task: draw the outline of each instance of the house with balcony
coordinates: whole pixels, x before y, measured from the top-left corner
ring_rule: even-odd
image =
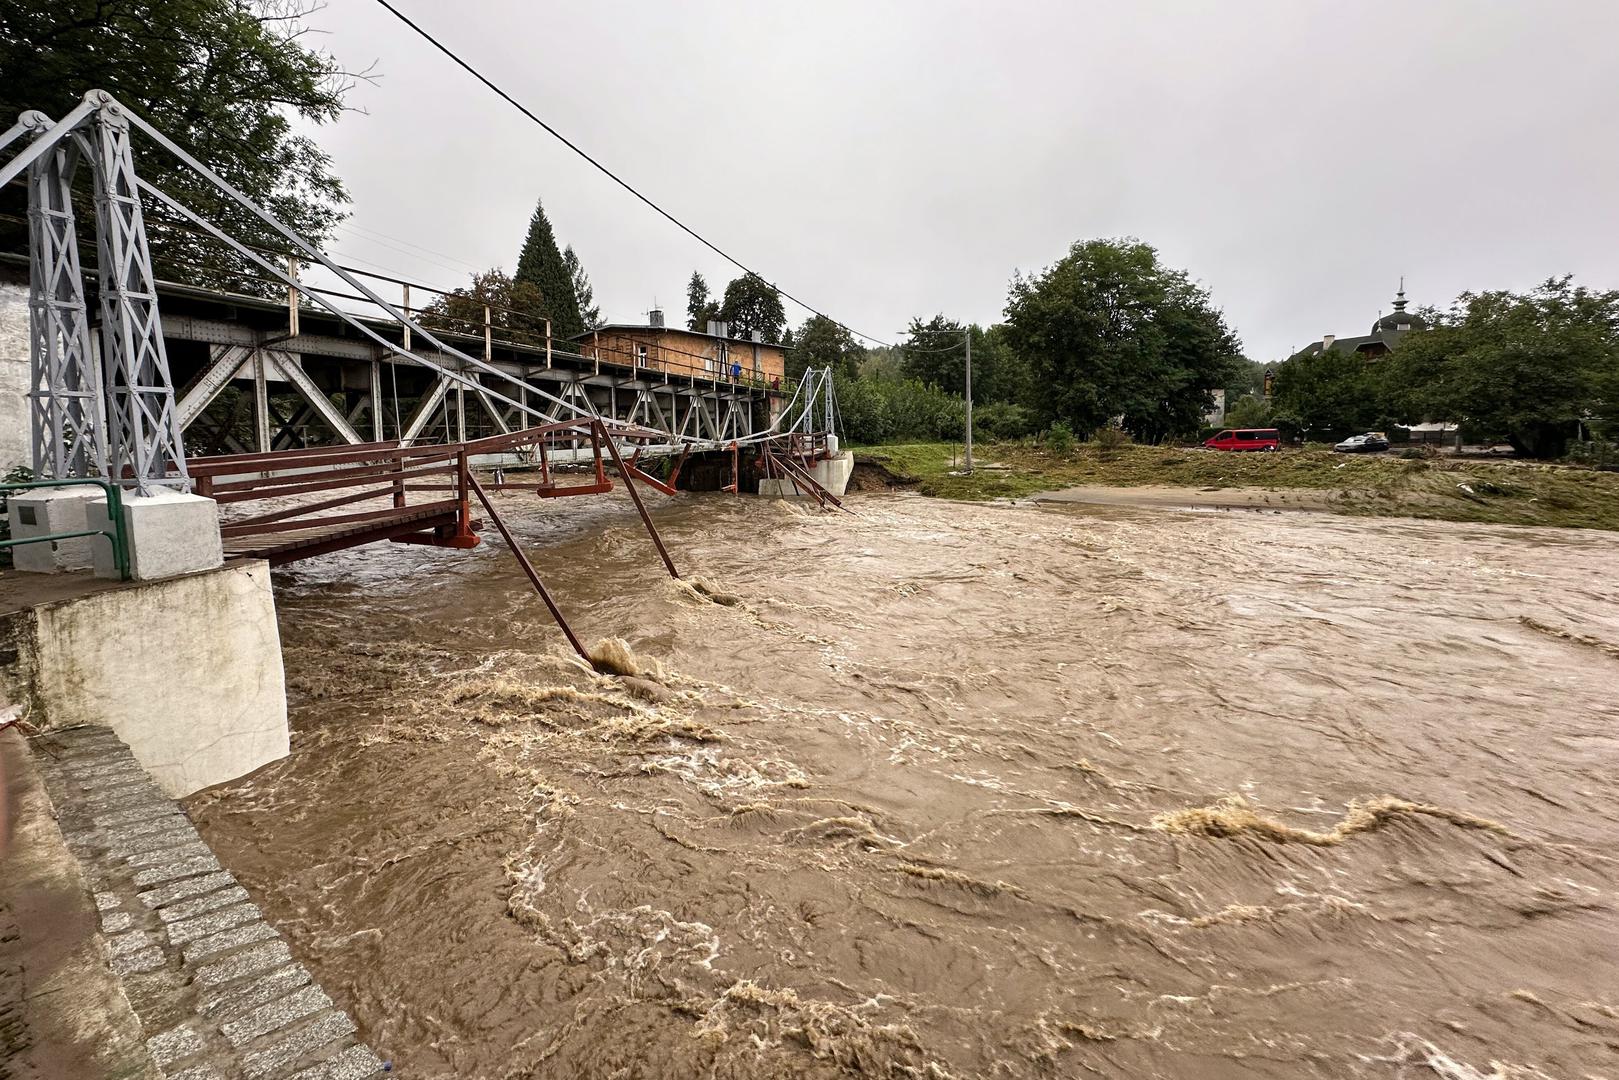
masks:
[[[628,364],[669,373],[723,381],[742,381],[756,386],[778,386],[785,378],[786,350],[782,345],[765,341],[757,331],[745,337],[733,337],[725,322],[709,322],[704,332],[666,325],[662,310],[653,309],[647,324],[609,323],[573,337],[577,349],[582,355],[618,364]]]

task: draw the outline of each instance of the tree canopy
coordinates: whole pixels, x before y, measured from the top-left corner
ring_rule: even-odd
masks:
[[[711,298],[708,285],[700,272],[694,271],[687,285],[687,323],[688,329],[699,332],[706,332],[707,322],[719,319],[718,306]]]
[[[787,376],[797,379],[809,368],[831,367],[841,378],[852,379],[857,376],[865,351],[856,341],[850,332],[831,319],[818,315],[807,319],[794,338],[795,346],[788,354],[786,362]]]
[[[940,314],[925,322],[918,318],[912,318],[907,341],[901,344],[904,375],[965,397],[966,339],[964,329],[971,334],[973,402],[998,402],[1027,405],[1032,395],[1033,381],[1027,364],[1008,344],[1005,326],[981,327],[975,324],[967,327]]]
[[[543,202],[537,200],[513,277],[514,282],[532,287],[535,306],[531,309],[537,315],[551,320],[553,338],[566,339],[586,329],[575,290],[574,275],[558,247],[552,226],[544,210]]]
[[[531,283],[517,281],[497,268],[473,275],[469,286],[436,298],[424,308],[420,321],[425,327],[463,334],[482,336],[486,304],[490,308],[489,317],[493,336],[497,339],[541,346],[545,341],[544,317],[537,314],[541,304],[539,292]]]
[[[1136,439],[1151,441],[1196,430],[1212,402],[1211,391],[1231,381],[1241,360],[1241,345],[1207,295],[1185,272],[1163,266],[1154,248],[1134,239],[1075,242],[1066,257],[1038,275],[1014,277],[1006,310],[1007,344],[1028,361],[1032,374],[1044,387],[1036,403],[1046,421],[1062,419],[1079,431],[1094,431],[1116,418]]]
[[[1619,291],[1597,291],[1574,285],[1571,276],[1550,279],[1525,295],[1502,291],[1462,294],[1432,330],[1409,335],[1386,363],[1389,401],[1412,419],[1462,420],[1489,436],[1506,438],[1521,454],[1542,458],[1561,456],[1583,421],[1608,417],[1619,398]]]
[[[563,260],[572,280],[577,304],[585,330],[596,329],[603,324],[601,309],[595,302],[593,288],[585,270],[573,247],[569,245],[563,250]]]
[[[1325,349],[1318,353],[1295,356],[1276,370],[1273,392],[1274,410],[1295,419],[1300,433],[1315,441],[1336,441],[1349,435],[1382,427],[1385,414],[1384,369],[1355,351]]]
[[[717,318],[727,323],[732,337],[744,338],[754,331],[760,332],[765,341],[778,342],[786,323],[785,313],[778,291],[757,274],[745,274],[729,282],[719,306]]]
[[[302,18],[314,5],[266,0],[57,0],[51,3],[0,3],[0,113],[8,126],[23,109],[36,108],[57,119],[77,105],[89,89],[107,90],[304,237],[320,245],[343,216],[348,197],[327,155],[310,137],[294,132],[298,120],[324,125],[338,117],[353,79],[332,56],[311,47]],[[282,249],[285,241],[162,150],[138,142],[137,169],[145,179],[242,240]],[[180,269],[185,279],[250,288],[233,279],[246,264],[211,240],[166,225],[163,213],[149,209],[147,217],[152,254],[166,273]]]

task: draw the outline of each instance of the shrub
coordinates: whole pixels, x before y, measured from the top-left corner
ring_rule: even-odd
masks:
[[[1128,433],[1113,425],[1108,425],[1098,429],[1093,435],[1092,440],[1095,444],[1101,457],[1110,458],[1132,441]]]
[[[1067,456],[1072,452],[1075,442],[1074,434],[1069,424],[1061,419],[1052,423],[1045,432],[1042,440],[1048,453],[1058,456]]]
[[[965,404],[963,399],[916,380],[857,379],[838,380],[837,398],[844,434],[852,443],[865,444],[900,441],[960,440],[965,434]]]
[[[1011,403],[998,402],[975,407],[974,414],[974,433],[1004,440],[1012,440],[1024,438],[1036,430],[1033,416],[1027,408]]]
[[[1619,471],[1619,445],[1611,441],[1598,439],[1570,444],[1565,459],[1568,463],[1606,471]]]

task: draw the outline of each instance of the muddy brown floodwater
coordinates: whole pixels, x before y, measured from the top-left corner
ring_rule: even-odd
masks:
[[[498,538],[471,554],[382,545],[305,563],[276,577],[295,730],[291,757],[190,802],[204,833],[401,1076],[418,1077],[674,1078],[729,1077],[1619,1077],[1619,788],[1619,542],[1610,534],[1279,514],[949,504],[912,496],[854,496],[858,518],[718,494],[665,503],[656,518],[691,586],[667,580],[625,501],[503,501],[582,637],[623,637],[643,670],[639,677],[598,677],[573,661]]]

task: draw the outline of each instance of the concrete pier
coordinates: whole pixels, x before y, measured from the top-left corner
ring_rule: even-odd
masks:
[[[0,605],[0,693],[24,707],[26,720],[41,731],[86,724],[105,726],[122,738],[168,796],[177,797],[235,778],[287,754],[289,746],[281,650],[267,563],[243,560],[214,570],[149,582],[105,583],[86,575],[7,575]]]
[[[849,451],[841,451],[828,458],[824,458],[813,462],[808,470],[811,477],[834,496],[840,497],[844,495],[853,470],[853,454]],[[803,496],[809,494],[786,479],[760,479],[759,495],[780,498]]]

